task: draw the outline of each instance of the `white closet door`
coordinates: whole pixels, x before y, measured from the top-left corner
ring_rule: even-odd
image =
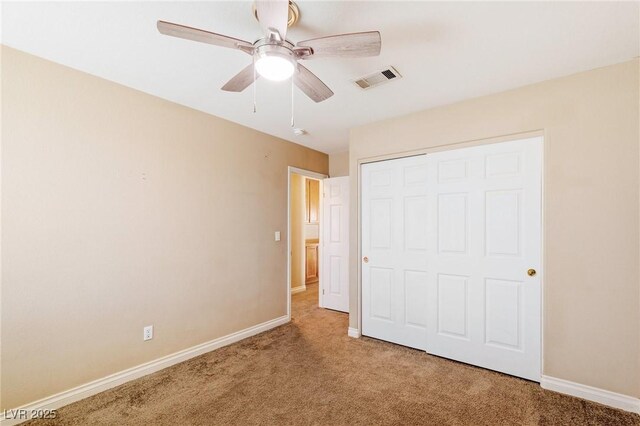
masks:
[[[366,164],[361,167],[362,257],[362,334],[423,350],[426,346],[427,304],[427,221],[427,156],[418,156]]]
[[[349,176],[330,178],[323,180],[323,214],[322,218],[323,232],[321,242],[323,246],[322,253],[322,269],[320,277],[322,292],[320,296],[321,307],[347,312],[349,308],[349,203]]]
[[[429,155],[429,209],[428,312],[427,352],[536,381],[540,381],[541,302],[541,178],[542,138],[531,139],[439,152]],[[537,270],[534,276],[528,276],[528,269]]]
[[[540,380],[541,332],[541,225],[542,137],[439,152],[427,155],[366,164],[361,167],[362,307],[362,334],[424,350],[430,353],[533,380]]]

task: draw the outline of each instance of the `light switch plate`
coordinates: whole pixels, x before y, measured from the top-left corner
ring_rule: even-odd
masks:
[[[275,231],[275,241],[280,241],[281,239],[281,235],[280,231]]]

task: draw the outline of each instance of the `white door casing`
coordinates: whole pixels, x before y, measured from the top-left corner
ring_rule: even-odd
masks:
[[[349,183],[349,176],[344,177],[329,178],[323,180],[323,211],[321,223],[323,223],[323,234],[321,240],[323,248],[322,270],[320,274],[320,307],[346,312],[349,310]]]
[[[541,372],[541,285],[542,137],[439,152],[420,157],[412,157],[362,165],[362,254],[370,258],[368,264],[362,263],[362,315],[363,334],[421,349],[430,353],[533,380],[539,381]],[[417,193],[406,192],[402,180],[408,168],[416,166],[417,161],[425,171],[423,188],[424,198],[415,198]],[[372,235],[380,241],[388,236],[390,240],[386,263],[380,256],[384,251],[371,245]],[[425,328],[421,343],[414,318],[424,318]],[[422,265],[407,253],[408,246],[420,249]],[[391,177],[387,190],[383,190],[383,175]],[[406,314],[423,308],[424,316]],[[379,210],[394,212],[386,218]],[[412,204],[423,204],[425,208],[410,208]],[[536,270],[536,275],[528,276],[528,269]],[[376,272],[377,268],[386,268],[387,273]],[[385,304],[384,293],[388,294],[389,303]]]
[[[420,349],[426,349],[426,325],[427,228],[425,219],[427,214],[427,156],[418,156],[366,164],[362,165],[362,186],[361,190],[362,204],[362,292],[362,334]]]

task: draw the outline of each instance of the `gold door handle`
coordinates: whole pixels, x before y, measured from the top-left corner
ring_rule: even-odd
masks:
[[[527,274],[532,277],[536,275],[536,273],[537,273],[535,269],[528,269]]]
[[[368,257],[364,256],[366,257],[363,257],[363,261],[364,263],[368,263],[369,261]]]

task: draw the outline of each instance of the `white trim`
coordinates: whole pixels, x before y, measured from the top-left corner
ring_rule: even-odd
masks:
[[[314,172],[309,170],[298,168],[297,167],[289,166],[288,169],[290,174],[294,173],[297,174],[307,177],[315,179],[320,180],[320,181],[328,177],[327,175],[320,173]]]
[[[323,269],[324,261],[322,257],[324,253],[323,247],[324,245],[324,219],[323,215],[324,209],[324,179],[329,178],[326,175],[324,178],[319,180],[318,224],[318,266],[317,274],[318,276],[318,305],[320,308],[324,308],[323,298],[324,286],[324,274],[322,273]]]
[[[291,285],[291,198],[291,180],[292,174],[297,174],[306,177],[319,180],[320,183],[319,188],[320,194],[322,194],[323,188],[322,184],[324,179],[328,177],[327,175],[299,168],[291,166],[288,166],[287,179],[287,271],[286,294],[287,316],[289,321],[291,318],[291,295],[294,294]],[[322,221],[320,221],[319,228],[319,243],[318,247],[319,271],[321,266],[322,242]],[[321,212],[323,197],[319,196],[319,211]],[[319,305],[321,306],[321,288],[319,288]],[[321,282],[318,286],[321,287]]]
[[[57,409],[71,403],[88,397],[125,383],[203,354],[231,344],[289,322],[288,316],[283,316],[216,339],[189,348],[125,370],[56,394],[22,406],[14,410],[26,410],[27,414],[34,410],[48,410]],[[18,424],[29,419],[5,419],[5,413],[11,411],[8,409],[0,413],[0,425],[5,426]]]
[[[358,328],[348,327],[348,336],[354,338],[360,338],[361,336],[360,330]]]
[[[287,239],[287,250],[286,254],[287,258],[287,268],[286,272],[287,276],[286,283],[286,296],[287,316],[290,321],[291,319],[291,245],[291,192],[293,167],[289,166],[287,173],[287,227],[286,231]]]
[[[544,315],[545,288],[546,278],[546,262],[545,231],[546,227],[545,210],[545,201],[546,197],[545,184],[545,165],[547,145],[546,138],[544,131],[540,134],[532,137],[541,137],[541,155],[540,162],[541,178],[540,205],[541,209],[540,216],[540,266],[541,270],[540,281],[540,342],[539,348],[540,352],[540,373],[542,377],[545,370],[544,351],[545,334]]]
[[[540,383],[542,388],[595,402],[612,407],[631,412],[640,414],[640,399],[625,395],[581,384],[561,379],[543,375]]]
[[[302,285],[300,286],[296,286],[298,287],[291,288],[291,295],[293,295],[301,292],[306,291],[306,285]]]

